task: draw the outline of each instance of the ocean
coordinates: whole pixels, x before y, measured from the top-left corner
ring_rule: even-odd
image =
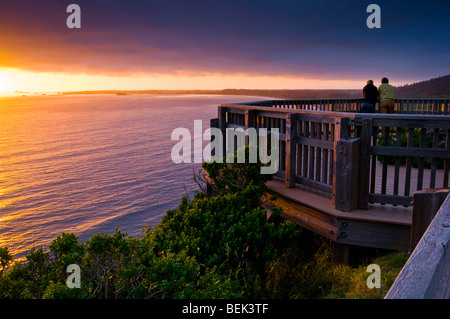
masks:
[[[76,234],[83,243],[94,233],[113,234],[116,228],[132,236],[141,236],[144,225],[155,226],[169,209],[175,209],[184,195],[192,196],[198,189],[193,179],[193,172],[202,168],[200,163],[173,163],[171,156],[172,147],[178,142],[170,139],[173,129],[184,127],[193,132],[194,120],[203,120],[203,130],[209,126],[210,119],[217,117],[217,106],[223,103],[241,102],[268,99],[259,97],[203,95],[110,95],[102,94],[50,96],[33,94],[25,97],[0,97],[0,247],[7,247],[16,259],[23,258],[30,250],[47,246],[63,232]]]

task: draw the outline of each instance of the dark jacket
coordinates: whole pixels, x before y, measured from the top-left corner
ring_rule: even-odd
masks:
[[[364,102],[370,103],[372,104],[376,104],[378,97],[378,91],[377,87],[372,84],[367,84],[363,89]]]

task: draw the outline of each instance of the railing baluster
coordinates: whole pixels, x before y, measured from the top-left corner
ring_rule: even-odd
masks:
[[[297,167],[296,174],[300,176],[302,175],[302,165],[303,149],[303,145],[301,144],[296,143],[297,145]],[[303,122],[299,117],[299,119],[297,122],[297,136],[301,137],[302,135],[303,137]]]
[[[321,147],[317,147],[316,150],[316,158],[315,162],[316,166],[315,179],[316,181],[320,181],[321,174],[322,154],[322,149]],[[322,123],[318,122],[317,124],[316,122],[316,137],[317,139],[321,139],[322,137],[321,130],[322,132]]]
[[[312,180],[314,179],[314,172],[315,152],[315,148],[314,146],[310,146],[309,153],[309,173],[308,178]],[[312,138],[314,138],[315,128],[315,122],[310,122],[310,133],[309,137]]]
[[[286,154],[285,177],[285,185],[288,187],[295,187],[295,165],[296,161],[295,159],[296,153],[295,155],[296,145],[296,134],[297,130],[296,126],[297,122],[297,118],[296,114],[287,114],[286,119]]]
[[[405,184],[405,188],[404,195],[409,197],[410,193],[410,188],[412,161],[412,157],[408,156],[406,160],[406,165]],[[409,127],[408,132],[407,145],[408,149],[413,147],[413,139],[414,129]]]
[[[323,183],[327,183],[328,163],[328,149],[324,148],[323,150],[322,159],[321,170],[322,168],[321,175],[321,182]],[[328,141],[329,133],[329,124],[325,123],[324,122],[323,127],[322,139],[326,141],[327,139]]]
[[[372,155],[371,172],[371,176],[370,193],[374,194],[376,190],[375,191],[376,181],[376,174],[377,168],[376,170],[377,164],[376,166],[377,156],[373,154]],[[379,127],[377,126],[372,128],[374,132],[372,138],[373,140],[372,145],[376,146],[378,141],[379,129]]]
[[[381,194],[386,194],[387,182],[387,174],[388,164],[388,160],[387,156],[383,156],[382,167],[382,173],[381,190]],[[390,127],[385,127],[384,126],[383,131],[384,136],[383,143],[384,146],[388,146],[389,144]],[[384,204],[384,203],[385,202],[381,203]]]
[[[372,119],[368,118],[362,118],[361,139],[360,165],[360,171],[362,172],[359,177],[359,208],[368,209],[369,199],[370,170],[370,155],[371,145],[372,123]]]
[[[394,183],[394,188],[393,193],[394,195],[398,195],[399,185],[399,174],[400,162],[400,158],[401,157],[397,156],[395,158],[395,164]],[[401,143],[402,133],[401,127],[397,127],[396,130],[396,145],[397,147],[401,147]]]
[[[431,163],[430,185],[430,188],[435,188],[436,176],[436,172],[437,162],[435,158],[432,158]],[[435,128],[433,132],[433,140],[432,144],[433,148],[437,148],[438,147],[439,139],[439,129]]]
[[[308,169],[309,150],[309,146],[307,145],[303,145],[304,149],[303,156],[303,169],[302,176],[307,177]],[[303,132],[305,137],[309,137],[309,122],[307,121],[303,121],[304,128]]]
[[[423,186],[424,164],[425,160],[423,157],[419,157],[418,160],[418,169],[417,186],[417,190],[423,190]],[[420,140],[419,144],[421,148],[425,148],[426,146],[426,128],[421,128],[420,131]]]

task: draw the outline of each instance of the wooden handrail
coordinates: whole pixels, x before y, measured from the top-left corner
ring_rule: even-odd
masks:
[[[362,98],[334,99],[329,98],[331,99],[316,99],[294,100],[266,100],[253,102],[239,103],[241,105],[264,106],[285,109],[301,109],[310,110],[315,109],[323,111],[352,112],[359,112],[360,105],[363,100]],[[446,115],[450,114],[450,99],[440,98],[403,98],[397,99],[395,109],[397,114],[425,114]],[[376,111],[380,107],[376,104]]]
[[[450,299],[450,251],[449,247],[450,243],[450,194],[449,194],[429,226],[398,276],[385,297],[385,299]]]

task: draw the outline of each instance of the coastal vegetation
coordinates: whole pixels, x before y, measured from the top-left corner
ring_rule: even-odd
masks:
[[[450,75],[446,75],[424,81],[419,82],[402,86],[398,88],[398,93],[400,97],[409,98],[426,98],[424,97],[433,98],[446,98],[450,97]]]
[[[332,243],[279,217],[281,210],[276,210],[268,217],[266,210],[261,207],[261,199],[264,192],[264,184],[270,176],[259,174],[262,163],[246,164],[213,163],[203,163],[203,168],[209,177],[201,181],[206,183],[203,191],[199,191],[192,200],[183,197],[177,209],[168,211],[159,224],[154,227],[144,227],[142,238],[129,236],[118,229],[112,234],[95,234],[84,243],[80,243],[75,234],[64,233],[54,239],[47,249],[41,248],[29,252],[24,261],[14,261],[6,246],[0,249],[0,298],[173,298],[382,298],[390,287],[407,258],[406,252],[392,253],[373,259],[375,255],[366,256],[353,265],[341,265],[332,263]],[[382,289],[369,289],[366,284],[367,273],[366,268],[369,263],[378,263],[381,269]],[[68,277],[67,268],[71,264],[79,265],[81,272],[81,288],[68,288],[65,281]]]

